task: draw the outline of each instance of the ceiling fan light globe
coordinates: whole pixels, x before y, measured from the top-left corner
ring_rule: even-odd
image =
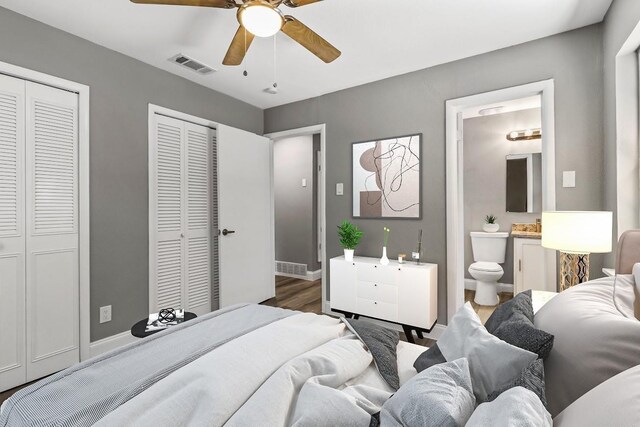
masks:
[[[263,4],[254,4],[244,7],[239,14],[239,21],[244,28],[255,36],[260,37],[271,37],[280,31],[284,23],[284,19],[278,10],[270,6]]]

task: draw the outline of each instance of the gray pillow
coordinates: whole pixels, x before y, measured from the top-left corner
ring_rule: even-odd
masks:
[[[638,364],[640,359],[640,322],[633,317],[634,291],[635,285],[632,275],[620,275],[617,279],[615,299],[618,306],[614,303],[613,284],[615,278],[607,278],[581,284],[559,294],[542,307],[535,317],[535,326],[555,335],[554,345],[548,358],[544,361],[546,390],[549,411],[554,417],[584,394],[610,378]],[[631,318],[625,316],[617,309],[630,313]]]
[[[534,324],[523,314],[519,312],[514,312],[511,316],[495,329],[491,333],[497,337],[513,345],[537,354],[539,358],[546,359],[550,353],[554,342],[554,336],[542,330],[535,328]]]
[[[520,293],[510,300],[498,306],[486,322],[485,326],[488,331],[492,333],[515,313],[520,313],[532,323],[534,322],[534,315],[532,303],[531,291],[527,289],[527,291]]]
[[[446,361],[439,348],[436,342],[426,351],[421,354],[416,360],[413,365],[417,372],[422,372],[422,371],[438,364],[445,363]]]
[[[475,399],[472,388],[468,361],[464,358],[432,367],[418,374],[402,386],[382,407],[380,413],[380,425],[385,427],[398,426],[418,426],[422,427],[439,426],[464,426],[475,409]]]
[[[483,403],[477,407],[466,425],[466,427],[541,427],[549,427],[553,426],[552,418],[536,395],[527,389],[520,387],[515,387],[500,395],[497,399],[492,402]],[[575,426],[584,426],[584,424],[572,424]]]
[[[386,382],[396,391],[400,386],[397,361],[397,346],[399,342],[399,333],[363,320],[347,319],[343,319],[347,325],[359,338],[368,348],[372,355],[377,368],[379,372]]]
[[[538,397],[546,408],[547,405],[545,393],[544,366],[542,359],[538,359],[533,362],[508,384],[504,387],[489,394],[487,401],[493,401],[501,394],[510,389],[519,386],[531,391],[538,396]]]
[[[449,362],[463,357],[469,360],[470,370],[474,392],[478,401],[484,401],[491,392],[501,389],[505,386],[533,361],[537,359],[536,354],[507,343],[487,332],[468,301],[453,317],[438,342],[438,347],[444,357]]]
[[[575,426],[586,427],[612,426],[621,427],[635,427],[640,426],[640,365],[629,369],[606,381],[585,394],[554,418],[554,425],[558,427],[571,427]]]

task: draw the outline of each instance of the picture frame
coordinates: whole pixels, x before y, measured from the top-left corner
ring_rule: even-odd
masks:
[[[351,159],[352,219],[411,219],[418,220],[422,219],[422,133],[416,133],[407,135],[377,139],[352,143],[351,152]]]

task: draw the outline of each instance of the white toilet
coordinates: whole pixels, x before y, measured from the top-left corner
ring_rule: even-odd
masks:
[[[473,254],[475,263],[471,264],[468,270],[471,276],[477,281],[476,292],[474,301],[479,305],[494,306],[499,303],[499,298],[497,290],[497,284],[504,274],[503,268],[499,264],[505,263],[507,240],[510,233],[502,232],[489,233],[483,232],[470,232],[471,238]]]

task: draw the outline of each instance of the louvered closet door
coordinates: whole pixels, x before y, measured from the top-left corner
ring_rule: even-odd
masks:
[[[26,200],[27,238],[26,242],[27,276],[26,308],[27,312],[27,381],[32,380],[65,368],[79,361],[79,276],[78,253],[78,98],[76,94],[33,83],[26,82]]]
[[[0,324],[0,391],[9,389],[25,382],[26,375],[25,354],[25,268],[24,179],[25,114],[24,103],[25,81],[0,75],[0,309],[3,318]]]
[[[211,312],[211,245],[212,169],[211,154],[216,132],[209,128],[189,123],[184,123],[184,131],[186,146],[186,192],[187,196],[186,211],[186,270],[186,309],[199,315]]]
[[[181,121],[156,114],[154,137],[150,152],[151,158],[150,207],[150,311],[156,311],[162,308],[178,308],[183,307],[184,298],[183,291],[185,281],[183,264],[184,234],[183,207],[185,203],[185,184],[183,178],[183,143],[184,125]]]

